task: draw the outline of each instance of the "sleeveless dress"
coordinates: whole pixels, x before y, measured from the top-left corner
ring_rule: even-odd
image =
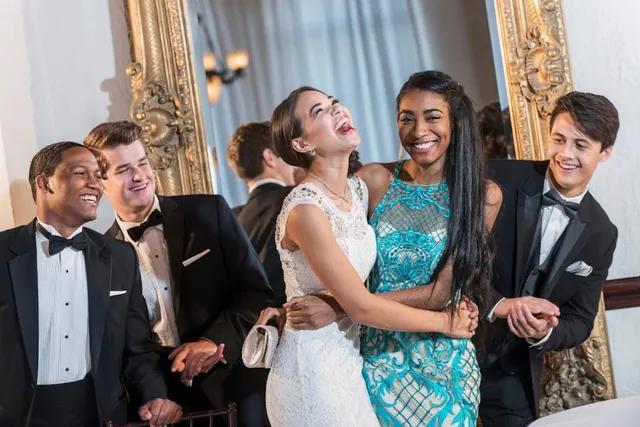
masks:
[[[363,371],[371,401],[381,424],[387,426],[475,426],[479,401],[480,374],[473,343],[466,339],[455,339],[436,333],[409,333],[363,328],[361,342],[364,361]],[[404,162],[399,162],[394,172],[392,182],[371,216],[370,223],[376,233],[377,259],[369,279],[370,291],[380,293],[410,288],[429,282],[447,244],[447,226],[449,215],[449,195],[446,183],[425,186],[409,184],[397,178]]]
[[[275,354],[274,361],[268,377],[266,392],[266,404],[268,417],[273,427],[329,427],[346,426],[357,427],[380,426],[373,410],[361,372],[363,364],[359,349],[360,326],[344,316],[339,320],[317,330],[295,330],[286,325]],[[375,238],[366,218],[368,193],[364,182],[358,178],[349,178],[348,183],[352,197],[351,211],[347,212],[339,210],[320,188],[310,183],[304,183],[293,189],[285,200],[276,224],[276,244],[282,261],[287,298],[312,294],[329,293],[310,267],[300,250],[291,252],[281,246],[289,213],[295,207],[301,204],[311,204],[319,207],[329,218],[336,241],[364,282],[375,261]]]

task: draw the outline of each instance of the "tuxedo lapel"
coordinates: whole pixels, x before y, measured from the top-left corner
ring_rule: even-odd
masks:
[[[519,295],[524,284],[525,279],[530,258],[535,255],[534,239],[536,232],[538,220],[540,214],[543,183],[543,179],[532,175],[518,192],[517,201],[516,238],[516,272],[515,295]]]
[[[99,364],[99,359],[101,352],[101,346],[103,342],[103,336],[108,316],[109,298],[109,294],[111,287],[112,258],[110,252],[96,236],[89,234],[90,242],[85,253],[85,264],[87,277],[89,316],[90,350],[91,356],[92,370],[96,370]]]
[[[163,217],[163,224],[164,236],[168,247],[170,267],[175,291],[174,304],[174,310],[178,311],[181,285],[182,268],[181,263],[183,259],[184,239],[184,217],[177,203],[170,198],[159,196],[159,202]],[[194,235],[189,237],[193,239]]]
[[[35,221],[25,227],[20,237],[16,239],[10,250],[17,256],[9,261],[9,267],[21,333],[32,377],[33,384],[37,383],[38,361],[38,340],[39,336],[38,319],[38,291],[37,268],[37,258],[35,242]]]
[[[584,198],[577,213],[570,221],[562,237],[553,260],[546,278],[540,290],[540,297],[545,298],[549,297],[557,284],[559,276],[564,270],[568,264],[568,260],[573,258],[573,254],[580,250],[586,241],[587,233],[585,229],[590,220],[592,207],[592,196],[588,192]]]

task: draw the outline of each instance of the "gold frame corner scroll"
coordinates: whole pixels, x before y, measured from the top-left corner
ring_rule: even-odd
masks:
[[[157,178],[159,194],[170,195],[212,193],[214,187],[209,160],[197,83],[189,18],[186,0],[125,0],[128,19],[132,58],[133,62],[127,67],[132,89],[131,118],[142,127],[144,144]]]

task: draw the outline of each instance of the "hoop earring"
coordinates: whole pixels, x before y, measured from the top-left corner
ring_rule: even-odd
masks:
[[[316,155],[316,152],[315,147],[311,147],[313,148],[308,152],[309,155],[314,156]]]

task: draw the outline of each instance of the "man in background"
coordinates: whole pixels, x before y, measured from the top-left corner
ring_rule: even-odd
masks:
[[[269,122],[254,122],[244,124],[237,129],[229,141],[227,152],[227,157],[232,170],[248,185],[249,196],[246,204],[233,209],[238,221],[248,235],[262,262],[273,290],[277,307],[282,305],[286,299],[281,261],[275,245],[275,224],[284,200],[300,177],[301,170],[286,163],[276,152],[272,142]]]

